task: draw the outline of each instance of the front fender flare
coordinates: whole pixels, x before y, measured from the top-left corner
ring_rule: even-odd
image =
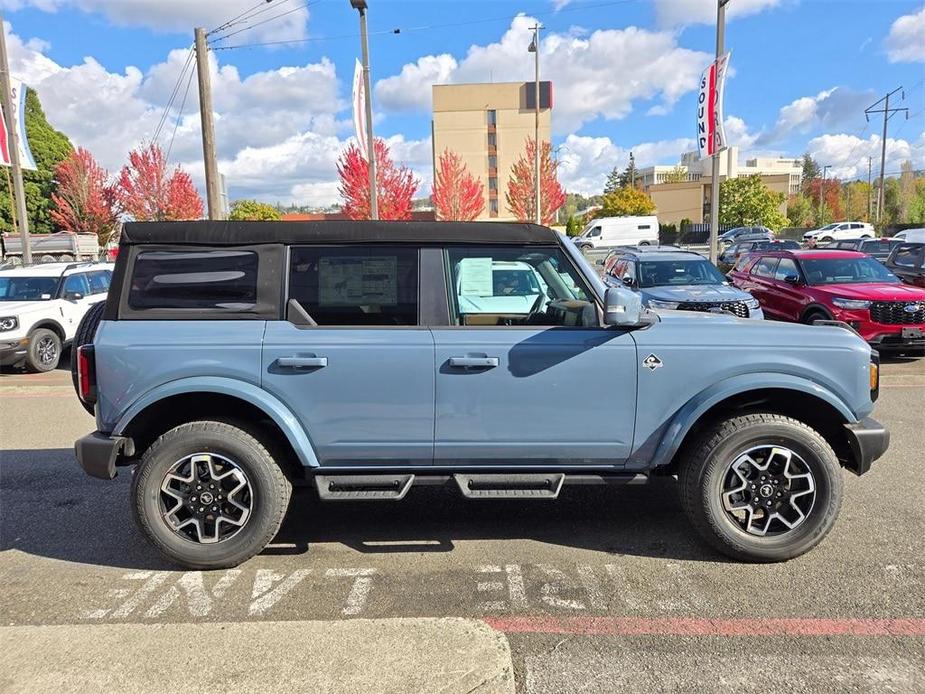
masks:
[[[304,428],[289,408],[274,396],[254,384],[235,379],[223,377],[192,377],[172,381],[158,386],[148,391],[134,402],[132,406],[123,414],[113,429],[113,435],[122,435],[134,418],[151,405],[168,397],[197,392],[213,393],[234,397],[257,407],[276,423],[284,433],[303,466],[316,468],[320,466],[315,450]]]
[[[769,389],[798,391],[816,397],[832,406],[843,417],[845,424],[858,421],[856,416],[845,402],[831,391],[808,379],[790,374],[770,373],[736,375],[718,382],[700,392],[679,409],[671,419],[662,436],[648,467],[653,468],[667,465],[678,451],[685,437],[700,417],[717,404],[731,397],[751,391],[756,391]]]

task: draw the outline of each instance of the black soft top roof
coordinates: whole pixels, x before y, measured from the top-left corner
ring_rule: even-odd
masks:
[[[120,244],[125,245],[153,244],[208,245],[395,243],[538,244],[548,245],[558,243],[558,235],[549,228],[533,224],[493,222],[339,221],[197,221],[175,222],[130,222],[123,226]]]

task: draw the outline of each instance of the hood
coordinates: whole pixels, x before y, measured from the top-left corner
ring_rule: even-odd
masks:
[[[812,286],[813,290],[830,296],[851,299],[878,301],[901,301],[920,302],[925,301],[925,289],[902,283],[856,283],[854,284],[840,284],[818,285]]]
[[[732,286],[720,285],[677,285],[673,286],[654,287],[642,289],[643,298],[667,301],[690,302],[733,301],[751,299],[751,295]]]
[[[49,300],[42,300],[38,301],[0,301],[0,317],[15,316],[37,311],[47,310],[52,301]]]

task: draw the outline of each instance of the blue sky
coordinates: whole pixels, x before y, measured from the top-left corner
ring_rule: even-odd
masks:
[[[537,17],[544,25],[543,70],[555,84],[554,145],[561,145],[561,177],[567,188],[589,193],[600,187],[609,167],[623,165],[632,148],[640,165],[675,162],[693,134],[697,76],[713,54],[715,3],[710,0],[549,0],[484,2],[370,0],[371,51],[377,135],[389,138],[396,154],[414,168],[428,191],[430,171],[430,83],[448,81],[520,80],[533,74],[526,27]],[[726,47],[733,53],[725,107],[729,140],[746,154],[799,154],[808,149],[846,178],[866,171],[866,157],[879,149],[879,124],[865,125],[863,108],[891,89],[904,84],[912,119],[891,121],[889,172],[907,158],[925,169],[925,11],[920,1],[730,0]],[[275,0],[250,21],[272,20],[222,40],[215,47],[283,41],[300,42],[215,51],[216,108],[221,167],[228,177],[233,197],[252,196],[274,201],[320,204],[336,199],[335,157],[352,133],[348,93],[359,45],[356,14],[344,0]],[[255,0],[0,0],[10,32],[12,71],[37,88],[52,122],[114,170],[130,147],[152,137],[183,66],[196,22],[211,28],[258,4]],[[173,139],[172,158],[202,180],[194,83],[172,139],[179,98],[158,138],[164,144]]]

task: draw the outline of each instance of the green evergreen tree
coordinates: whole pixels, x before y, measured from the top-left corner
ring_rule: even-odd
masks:
[[[820,173],[821,169],[817,163],[808,152],[803,155],[801,182],[801,187],[805,192],[812,181],[820,177]]]
[[[73,146],[65,135],[51,126],[47,120],[37,94],[33,89],[28,89],[25,107],[25,125],[31,151],[37,167],[37,171],[24,171],[23,174],[30,233],[49,233],[54,231],[54,225],[50,217],[51,195],[55,190],[54,172],[59,163],[65,159],[73,150]],[[5,173],[0,181],[0,225],[4,231],[12,231],[12,200]]]
[[[604,187],[603,194],[608,195],[616,191],[621,185],[621,173],[615,166],[608,175],[607,180]]]

